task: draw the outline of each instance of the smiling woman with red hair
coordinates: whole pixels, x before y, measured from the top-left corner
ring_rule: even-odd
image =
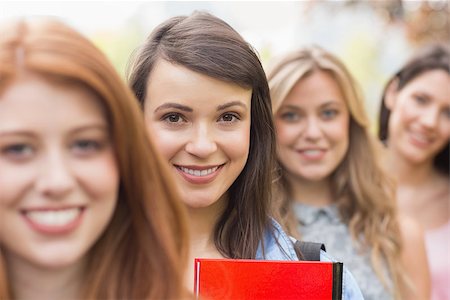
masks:
[[[140,111],[132,94],[102,53],[88,40],[67,26],[57,21],[45,20],[19,20],[0,27],[0,216],[0,299],[177,299],[186,295],[182,283],[187,254],[187,238],[184,209],[175,193],[166,167],[148,138]]]

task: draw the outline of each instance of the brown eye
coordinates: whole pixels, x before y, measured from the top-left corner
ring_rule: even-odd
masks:
[[[427,103],[428,103],[428,98],[427,98],[423,96],[417,95],[418,96],[414,96],[414,98],[416,102],[417,103],[423,105]]]
[[[167,114],[163,117],[163,121],[164,120],[170,123],[178,123],[183,121],[183,119],[179,114],[173,113],[169,113],[171,114]]]
[[[223,114],[219,120],[219,121],[224,122],[235,122],[240,119],[239,118],[237,115],[230,113],[225,113],[227,114]]]

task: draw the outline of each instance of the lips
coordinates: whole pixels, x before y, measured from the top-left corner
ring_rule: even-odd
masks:
[[[214,180],[220,172],[220,171],[225,164],[209,166],[188,166],[174,165],[177,171],[184,179],[190,183],[195,184],[205,184],[210,182]]]
[[[301,149],[296,151],[299,153],[302,158],[306,160],[319,160],[323,158],[326,152],[326,150],[322,149]]]
[[[429,146],[431,143],[432,145],[433,140],[429,137],[427,135],[416,132],[409,132],[409,138],[412,144],[413,144],[421,148],[423,148]]]
[[[81,219],[84,211],[84,207],[71,207],[69,208],[47,209],[48,208],[30,209],[26,209],[22,210],[22,214],[29,225],[36,231],[46,234],[62,234],[67,233],[73,230],[81,223]]]

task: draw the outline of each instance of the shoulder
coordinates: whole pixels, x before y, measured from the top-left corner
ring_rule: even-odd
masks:
[[[342,298],[344,300],[357,300],[361,299],[362,300],[364,299],[361,291],[354,277],[350,271],[344,266],[343,275]],[[320,261],[327,262],[336,262],[336,260],[327,253],[325,251],[321,251],[320,256]]]
[[[398,214],[398,220],[399,226],[403,242],[405,248],[409,247],[413,247],[424,243],[424,231],[421,225],[417,221],[412,218],[408,216],[403,214]]]
[[[264,236],[263,247],[259,246],[256,255],[256,259],[273,260],[296,260],[298,259],[295,251],[293,241],[289,237],[284,231],[279,223],[278,223],[272,218],[268,227],[265,232]]]

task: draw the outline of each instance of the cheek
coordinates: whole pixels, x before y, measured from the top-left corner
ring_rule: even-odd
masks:
[[[170,160],[177,152],[182,142],[181,133],[177,132],[172,132],[165,129],[161,128],[159,123],[151,120],[147,119],[146,125],[149,136],[153,143],[166,160]]]
[[[21,196],[23,197],[27,190],[31,188],[36,177],[36,169],[33,165],[27,164],[19,164],[21,165],[7,163],[0,161],[0,206],[6,206],[15,204],[16,201],[19,201]]]
[[[277,122],[276,127],[276,137],[278,146],[287,146],[295,142],[296,138],[298,137],[299,127],[297,126],[287,126],[283,124]]]
[[[109,153],[102,156],[82,163],[78,162],[77,161],[74,167],[74,171],[82,186],[92,200],[101,199],[115,200],[117,199],[119,183],[119,171],[114,157],[112,153]]]
[[[169,160],[174,157],[179,150],[183,147],[183,134],[179,132],[177,133],[164,130],[150,129],[150,137],[158,150],[162,154],[165,159]]]
[[[393,122],[392,130],[406,126],[410,121],[420,116],[420,109],[405,97],[401,97],[396,104],[393,110],[391,111],[389,128],[390,127]]]
[[[447,143],[449,142],[450,138],[450,121],[447,119],[444,119],[440,125],[440,132],[443,139],[447,141]]]
[[[246,161],[248,157],[250,145],[250,125],[246,125],[239,129],[239,130],[227,132],[218,132],[217,134],[219,138],[221,147],[228,154],[226,155],[232,159]]]
[[[349,140],[349,117],[346,115],[341,118],[338,119],[334,122],[327,123],[326,131],[329,138],[336,142],[342,143],[344,144],[348,144]]]

